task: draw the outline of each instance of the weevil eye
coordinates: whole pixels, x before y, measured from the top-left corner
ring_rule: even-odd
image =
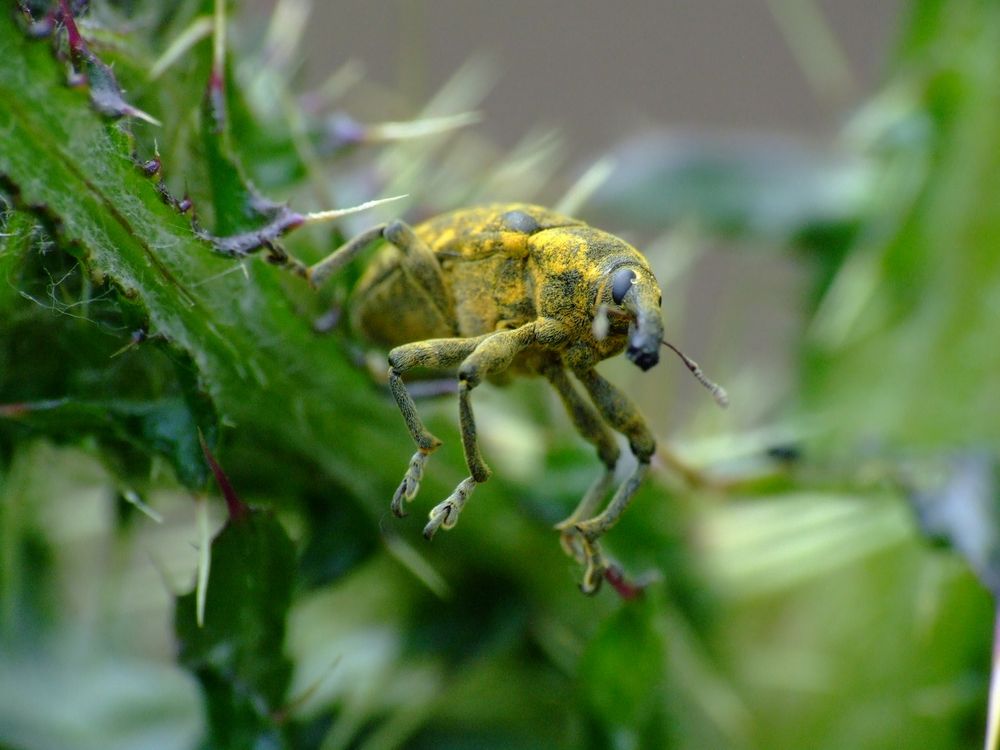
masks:
[[[533,217],[522,211],[516,210],[512,210],[505,213],[501,218],[501,224],[505,230],[527,234],[533,234],[539,230],[539,224]]]
[[[620,305],[625,295],[631,287],[636,277],[635,271],[626,268],[618,271],[613,278],[611,291],[613,300],[615,304]]]

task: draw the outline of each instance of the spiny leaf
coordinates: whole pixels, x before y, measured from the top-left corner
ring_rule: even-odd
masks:
[[[166,398],[147,402],[120,400],[97,402],[62,398],[48,401],[7,404],[0,405],[0,420],[8,420],[59,440],[78,439],[81,434],[96,435],[105,441],[126,444],[148,455],[161,455],[169,460],[181,481],[191,486],[204,484],[206,473],[196,436],[199,425],[215,434],[214,416],[210,412],[197,414],[183,398]]]
[[[58,85],[60,70],[46,45],[27,38],[6,14],[0,16],[0,58],[9,62],[0,68],[0,94],[10,105],[0,110],[0,173],[16,188],[19,205],[37,207],[56,219],[61,241],[80,247],[80,257],[95,274],[110,281],[146,311],[150,336],[159,336],[191,357],[200,384],[216,404],[221,417],[247,430],[256,426],[262,436],[310,457],[352,489],[368,488],[358,495],[372,498],[371,513],[380,513],[383,504],[375,499],[392,494],[378,482],[383,451],[357,451],[344,445],[378,444],[391,451],[396,419],[388,399],[378,399],[332,338],[316,338],[306,320],[287,303],[277,272],[264,270],[248,279],[239,274],[219,275],[234,268],[231,261],[214,256],[209,245],[194,235],[186,219],[162,201],[157,186],[133,165],[131,140],[114,124],[103,121],[72,92]]]
[[[239,521],[229,521],[212,542],[211,554],[212,566],[205,599],[203,625],[199,624],[197,597],[195,591],[177,598],[174,629],[179,643],[179,659],[201,682],[208,708],[211,746],[221,748],[256,747],[284,747],[288,745],[278,718],[286,698],[292,666],[283,649],[286,618],[295,578],[295,552],[292,542],[272,514],[253,511]]]

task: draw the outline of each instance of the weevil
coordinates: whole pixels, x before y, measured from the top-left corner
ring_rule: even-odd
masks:
[[[388,351],[388,384],[417,449],[391,501],[391,510],[399,517],[417,494],[428,459],[443,443],[425,427],[403,378],[414,369],[457,373],[460,432],[469,476],[431,510],[423,535],[430,540],[439,529],[452,529],[476,487],[489,479],[491,472],[480,452],[471,400],[472,391],[483,381],[503,382],[514,376],[541,375],[553,386],[581,437],[593,445],[604,468],[569,517],[557,525],[564,549],[584,567],[581,588],[587,594],[597,590],[608,568],[599,539],[618,522],[649,470],[656,447],[655,437],[632,401],[594,369],[599,362],[622,353],[643,371],[657,364],[664,331],[661,315],[661,290],[646,259],[631,245],[608,233],[545,208],[527,204],[501,204],[452,211],[412,227],[399,220],[376,226],[358,235],[314,265],[307,266],[281,253],[277,260],[319,286],[374,242],[385,244],[362,275],[352,294],[351,325],[363,339]],[[601,502],[611,491],[621,452],[612,431],[624,435],[637,463],[601,511]],[[724,391],[703,378],[696,364],[681,355],[691,371],[723,401]]]

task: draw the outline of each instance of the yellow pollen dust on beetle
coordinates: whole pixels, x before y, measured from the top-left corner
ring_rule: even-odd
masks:
[[[452,211],[412,227],[398,220],[370,228],[310,267],[282,254],[280,261],[317,287],[374,242],[385,242],[354,289],[351,319],[353,328],[373,345],[389,350],[389,386],[417,448],[390,503],[396,516],[405,516],[404,505],[415,498],[429,457],[442,443],[424,426],[402,377],[414,369],[457,373],[461,436],[469,476],[431,510],[423,535],[430,540],[437,531],[454,527],[472,492],[492,474],[479,451],[470,393],[484,380],[501,382],[517,375],[541,375],[555,388],[579,434],[595,446],[604,469],[570,516],[557,525],[564,549],[584,567],[581,590],[593,594],[609,570],[598,539],[618,521],[647,473],[656,441],[633,402],[594,370],[598,362],[621,353],[645,371],[658,362],[661,343],[671,347],[724,407],[726,392],[703,376],[697,365],[663,340],[660,288],[644,256],[620,238],[545,208],[527,204],[498,204]],[[612,430],[624,435],[638,463],[601,511],[601,503],[611,492],[620,451]],[[571,372],[584,393],[572,382]]]

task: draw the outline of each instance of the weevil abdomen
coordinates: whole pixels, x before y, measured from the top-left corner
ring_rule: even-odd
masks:
[[[357,334],[375,345],[387,348],[418,340],[456,336],[474,336],[520,325],[537,317],[535,267],[530,257],[533,247],[532,238],[558,228],[586,225],[547,209],[527,204],[506,204],[463,209],[440,215],[414,227],[413,232],[419,242],[433,253],[435,270],[440,275],[443,299],[430,300],[426,284],[421,283],[407,266],[407,256],[391,244],[383,247],[358,283],[352,295],[352,326]]]
[[[370,265],[353,292],[350,316],[352,326],[356,335],[377,346],[387,349],[406,343],[420,340],[453,337],[460,334],[455,324],[452,299],[432,299],[428,290],[413,279],[401,262],[403,253],[395,247],[389,244],[383,248]]]

